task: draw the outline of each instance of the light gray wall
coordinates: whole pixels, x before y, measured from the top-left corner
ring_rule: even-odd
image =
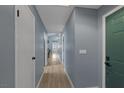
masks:
[[[44,41],[45,43],[44,38],[44,32],[46,32],[45,26],[44,25],[41,19],[40,20],[40,16],[39,16],[37,11],[35,7],[36,6],[29,6],[31,10],[35,17],[35,54],[36,58],[35,71],[35,84],[37,85],[40,78],[43,72],[43,68],[45,64],[45,48],[44,45],[45,47],[44,43],[45,45]]]
[[[94,9],[79,8],[75,8],[75,64],[74,62],[75,70],[74,69],[73,73],[75,77],[74,83],[76,87],[93,87],[98,86],[98,55],[98,38],[97,21],[97,11]],[[87,54],[83,55],[80,55],[78,51],[83,49],[87,51]]]
[[[14,82],[15,78],[15,50],[14,35],[15,35],[14,32],[15,34],[14,23],[14,6],[10,6],[10,5],[5,6],[1,5],[0,8],[0,87],[13,87],[15,86]]]
[[[65,63],[66,69],[75,87],[94,87],[98,86],[98,39],[97,18],[97,10],[92,9],[80,8],[75,8],[72,14],[69,18],[69,19],[66,24],[65,29]],[[80,49],[85,49],[87,50],[87,54],[85,55],[80,55],[79,52]]]
[[[75,65],[74,67],[75,61],[75,57],[74,59],[75,55],[75,38],[74,34],[75,36],[74,29],[74,11],[73,11],[70,16],[65,26],[64,31],[64,65],[67,72],[71,78],[72,82],[74,83],[75,78],[74,77]]]
[[[99,72],[98,76],[99,74],[99,80],[98,78],[99,84],[99,86],[102,87],[102,55],[103,57],[102,52],[102,46],[103,48],[102,41],[102,31],[103,27],[101,26],[103,26],[102,21],[102,16],[109,12],[113,9],[117,7],[117,5],[105,5],[107,6],[103,6],[99,9],[98,10],[98,33],[99,31],[98,36],[99,36],[98,39],[99,40],[98,43],[99,45],[98,52],[99,50],[98,54],[99,52],[98,56],[99,60],[98,58],[99,61],[98,68],[99,66],[98,70],[98,74]]]

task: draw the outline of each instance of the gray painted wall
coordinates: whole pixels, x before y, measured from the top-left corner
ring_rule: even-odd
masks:
[[[97,21],[97,11],[92,9],[79,8],[75,8],[72,14],[67,22],[65,29],[65,63],[66,69],[75,87],[94,87],[98,86],[98,38]],[[87,50],[87,54],[85,55],[80,55],[79,52],[80,49],[85,49]]]
[[[35,85],[37,85],[40,78],[43,72],[43,68],[45,64],[45,48],[44,45],[45,47],[44,43],[45,45],[44,41],[45,43],[44,38],[44,32],[46,32],[45,26],[44,25],[41,19],[40,20],[40,16],[39,16],[37,11],[35,7],[36,6],[29,6],[31,10],[35,17],[35,54],[36,58],[35,73]]]
[[[73,73],[74,73],[75,78],[74,83],[76,87],[93,87],[98,86],[98,55],[98,38],[97,21],[97,11],[93,9],[77,8],[75,8],[75,64],[74,62],[75,69]],[[87,54],[81,55],[79,54],[79,50],[83,50],[81,49],[87,50]]]
[[[75,14],[74,16],[74,11],[73,11],[70,16],[65,26],[64,31],[64,65],[66,70],[71,78],[71,79],[73,82],[73,84],[75,79],[74,77],[75,65],[74,67],[75,61],[75,57],[74,59],[75,55],[75,38],[74,34],[75,36],[74,29],[74,18]]]
[[[102,41],[102,28],[103,30],[102,24],[103,26],[102,21],[102,16],[109,12],[116,7],[118,6],[116,5],[107,5],[109,6],[105,5],[107,6],[103,6],[99,9],[98,10],[98,33],[99,31],[98,36],[99,36],[98,39],[99,48],[98,49],[99,53],[98,51],[99,55],[98,53],[98,61],[99,59],[98,63],[99,61],[98,68],[99,66],[98,71],[99,75],[98,73],[99,79],[98,77],[99,85],[101,88],[102,86],[102,55],[103,57],[102,52],[102,46],[103,48]]]
[[[14,32],[15,34],[14,23],[14,6],[7,5],[6,7],[5,5],[3,6],[4,5],[0,6],[0,87],[13,87],[16,85],[14,84],[15,78],[15,50],[14,35],[15,35]]]

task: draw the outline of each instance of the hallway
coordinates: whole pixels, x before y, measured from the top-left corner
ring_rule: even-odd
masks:
[[[53,5],[14,5],[10,6],[6,5],[7,6],[0,6],[0,29],[1,27],[0,36],[0,40],[1,44],[0,49],[0,83],[0,88],[95,88],[93,87],[102,88],[120,88],[124,87],[124,25],[124,6],[120,5],[71,5],[67,6]]]
[[[64,68],[63,64],[60,63],[58,58],[56,57],[58,56],[54,57],[55,55],[54,54],[49,58],[48,59],[48,64],[44,69],[44,71],[42,79],[40,83],[39,88],[71,88],[71,85],[67,76],[65,72],[64,73]]]

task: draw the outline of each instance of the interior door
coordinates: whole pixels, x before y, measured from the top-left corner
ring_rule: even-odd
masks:
[[[30,10],[28,6],[27,6],[21,5],[23,6],[15,6],[15,87],[20,88],[29,88],[27,87],[31,88],[35,87],[35,18]]]
[[[105,61],[106,67],[106,87],[115,88],[119,88],[124,87],[124,8],[121,8],[121,9],[110,15],[106,18],[106,63]]]

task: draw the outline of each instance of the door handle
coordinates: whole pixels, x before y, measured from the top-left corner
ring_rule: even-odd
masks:
[[[35,60],[37,58],[33,57],[32,56],[32,60]]]
[[[105,65],[109,67],[113,66],[108,62],[105,62]]]

